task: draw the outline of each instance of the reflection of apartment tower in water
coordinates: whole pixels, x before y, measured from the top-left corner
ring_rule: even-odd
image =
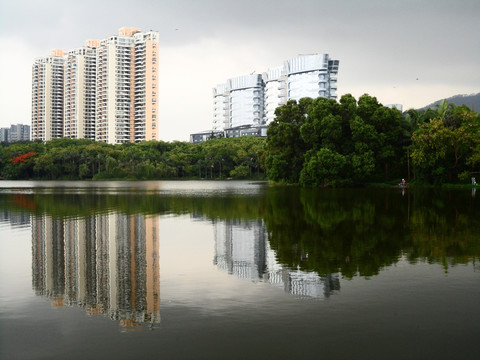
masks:
[[[110,267],[110,274],[115,273],[116,279],[110,278],[110,314],[112,318],[121,320],[124,325],[133,326],[138,323],[149,322],[154,323],[159,321],[159,306],[160,296],[159,289],[158,240],[158,223],[153,224],[154,218],[146,218],[141,215],[115,215],[116,226],[109,228],[109,236],[117,239],[113,242],[117,248],[109,248]],[[111,262],[116,255],[115,265]]]
[[[120,322],[124,327],[137,327],[144,323],[154,324],[160,322],[160,296],[158,218],[140,215],[109,214],[77,219],[54,220],[62,225],[63,231],[52,236],[45,229],[50,228],[52,220],[46,217],[35,218],[32,228],[34,273],[34,286],[40,294],[50,296],[45,290],[45,279],[49,278],[48,264],[63,271],[63,287],[57,298],[62,299],[66,304],[84,307],[89,315],[102,314]],[[48,249],[60,242],[65,245],[60,257],[52,258]]]
[[[328,297],[332,291],[340,289],[340,282],[338,274],[328,274],[327,276],[321,277],[316,273],[298,270],[296,271],[289,271],[282,274],[284,278],[283,282],[285,287],[285,291],[292,294],[302,296],[318,298]]]
[[[56,138],[61,138],[63,135],[63,116],[64,92],[63,88],[64,84],[64,68],[65,60],[63,50],[52,50],[51,56],[36,59],[32,67],[32,106],[31,139],[47,141]]]
[[[46,216],[44,217],[32,217],[32,259],[33,263],[32,276],[33,286],[37,294],[49,297],[53,306],[62,306],[64,302],[65,284],[64,225],[61,219]]]
[[[96,93],[96,49],[100,41],[94,40],[88,40],[83,47],[68,52],[66,59],[64,77],[64,137],[71,138],[85,138],[95,140],[95,115]]]
[[[241,278],[257,280],[261,279],[265,269],[265,246],[266,236],[263,225],[261,221],[241,222],[232,221],[222,222],[219,221],[215,223],[215,232],[216,250],[214,262],[220,269],[228,271],[229,274],[233,274]]]
[[[86,218],[74,219],[64,221],[65,253],[65,298],[68,305],[75,305],[85,307],[89,312],[96,307],[97,302],[96,285],[96,238],[95,233],[96,225],[95,217],[90,217]]]
[[[30,225],[30,215],[29,213],[19,212],[14,212],[6,210],[2,210],[4,211],[0,211],[0,222],[8,222],[13,227],[29,227]]]
[[[129,28],[121,28],[118,35],[112,36],[101,41],[97,51],[97,67],[96,140],[116,144],[130,142],[156,140],[157,136],[157,108],[158,74],[157,69],[158,33],[153,31],[142,33],[139,29]]]
[[[284,291],[294,295],[318,298],[328,297],[335,290],[340,290],[340,283],[338,274],[330,274],[321,277],[317,273],[288,268],[278,263],[274,251],[270,248],[264,223],[260,221],[216,221],[215,226],[215,254],[214,263],[218,268],[241,278],[263,281],[276,286],[283,287]]]

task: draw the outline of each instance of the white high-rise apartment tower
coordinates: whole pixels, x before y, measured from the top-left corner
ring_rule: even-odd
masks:
[[[226,127],[228,127],[228,123],[224,123],[229,119],[230,106],[230,102],[229,91],[227,88],[227,83],[217,85],[217,87],[213,89],[214,105],[214,109],[213,130],[222,130]]]
[[[225,84],[220,84],[213,89],[214,101],[214,113],[213,130],[218,130],[245,125],[260,125],[263,123],[264,109],[264,83],[260,74],[252,74],[228,79]]]
[[[274,111],[277,107],[286,103],[287,95],[286,86],[286,77],[283,66],[276,66],[278,67],[269,68],[267,72],[263,76],[265,83],[265,122],[270,123],[275,117]]]
[[[139,29],[129,28],[120,28],[118,36],[112,36],[101,41],[97,50],[97,90],[96,113],[96,140],[114,144],[153,140],[157,140],[157,100],[158,78],[157,71],[158,33],[151,31],[143,34]]]
[[[120,28],[119,34],[103,40],[88,40],[83,47],[70,51],[65,56],[62,50],[54,50],[51,56],[37,59],[33,65],[32,78],[32,140],[39,139],[45,141],[60,137],[85,138],[115,144],[153,140],[157,140],[158,104],[157,100],[158,84],[158,33],[154,31],[143,32],[139,29],[131,28]]]
[[[64,77],[64,137],[71,138],[85,138],[95,140],[96,92],[96,49],[99,44],[99,40],[88,40],[84,47],[69,51],[66,58]]]
[[[330,59],[328,54],[312,54],[310,55],[301,55],[295,58],[285,61],[283,65],[270,68],[262,75],[253,75],[243,76],[227,80],[226,84],[221,84],[213,89],[214,103],[214,116],[212,130],[218,130],[245,125],[250,125],[254,126],[268,124],[275,119],[275,109],[290,100],[298,100],[304,97],[315,98],[320,97],[336,99],[337,77],[339,61]]]
[[[263,75],[266,84],[265,95],[266,99],[265,118],[267,124],[273,121],[275,109],[279,106],[283,105],[289,100],[298,100],[304,97],[314,98],[321,97],[333,99],[337,98],[336,92],[337,88],[337,77],[339,61],[330,59],[328,54],[313,54],[309,55],[302,55],[284,62],[283,66],[271,68]]]
[[[134,141],[138,142],[140,141],[157,140],[158,94],[158,33],[153,31],[141,32],[134,34],[135,58],[135,85],[134,97],[135,101],[134,108],[135,108]]]
[[[252,74],[250,75],[237,77],[228,80],[227,84],[230,91],[230,111],[229,118],[227,122],[228,127],[234,127],[253,124],[258,125],[262,124],[264,111],[264,93],[262,76],[259,74]]]
[[[63,50],[57,49],[52,51],[50,56],[35,59],[32,69],[32,106],[31,139],[34,140],[39,139],[43,141],[47,141],[56,138],[61,138],[63,135],[64,87],[64,68],[65,60]]]

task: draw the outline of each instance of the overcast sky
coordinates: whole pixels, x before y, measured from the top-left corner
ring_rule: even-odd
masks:
[[[338,75],[338,95],[349,93],[357,98],[365,93],[375,96],[382,104],[401,103],[405,109],[424,106],[436,100],[458,94],[480,93],[480,0],[474,0],[172,0],[0,0],[0,128],[15,123],[30,124],[31,96],[31,66],[35,58],[49,55],[51,49],[58,48],[68,50],[82,46],[87,39],[102,39],[117,33],[119,28],[125,26],[160,32],[160,122],[159,139],[167,141],[177,140],[188,141],[190,133],[210,129],[213,115],[212,88],[229,78],[266,70],[300,54],[328,53],[332,59],[341,60]]]

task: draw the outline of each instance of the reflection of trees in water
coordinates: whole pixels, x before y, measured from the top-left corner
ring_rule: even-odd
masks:
[[[388,194],[372,199],[367,191],[346,189],[339,190],[331,189],[318,190],[300,189],[289,189],[287,193],[282,189],[273,189],[268,199],[269,203],[266,221],[270,241],[279,259],[283,263],[324,274],[340,272],[348,278],[358,274],[368,276],[377,274],[380,268],[389,265],[398,260],[408,237],[404,223],[391,217],[402,216],[401,208],[392,209]],[[279,214],[276,208],[283,208],[283,212]]]
[[[480,257],[480,219],[479,215],[480,207],[480,199],[471,198],[467,192],[456,191],[444,192],[431,190],[425,194],[415,193],[411,195],[412,209],[409,224],[409,228],[412,238],[412,245],[408,252],[408,258],[412,262],[422,259],[432,262],[441,263],[446,269],[450,265],[465,264]]]
[[[347,278],[355,275],[370,276],[377,274],[381,268],[397,262],[404,254],[412,261],[416,259],[422,259],[445,264],[466,263],[480,256],[480,223],[474,211],[480,207],[466,192],[432,192],[428,191],[408,192],[404,198],[396,191],[376,189],[303,189],[278,187],[268,190],[265,219],[270,242],[281,263],[324,274],[340,272]]]

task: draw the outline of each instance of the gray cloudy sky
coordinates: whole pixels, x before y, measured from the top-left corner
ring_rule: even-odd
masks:
[[[338,95],[350,93],[357,98],[365,93],[375,96],[382,104],[400,103],[406,108],[424,106],[438,99],[454,95],[480,92],[480,0],[275,0],[74,0],[0,0],[0,128],[14,123],[30,123],[31,93],[31,66],[35,57],[47,56],[52,48],[70,49],[82,46],[86,39],[102,39],[114,34],[123,26],[160,31],[160,97],[161,121],[159,138],[166,141],[176,140],[187,141],[190,133],[211,128],[213,107],[212,88],[228,78],[266,70],[300,54],[325,53],[340,61],[338,80]]]

